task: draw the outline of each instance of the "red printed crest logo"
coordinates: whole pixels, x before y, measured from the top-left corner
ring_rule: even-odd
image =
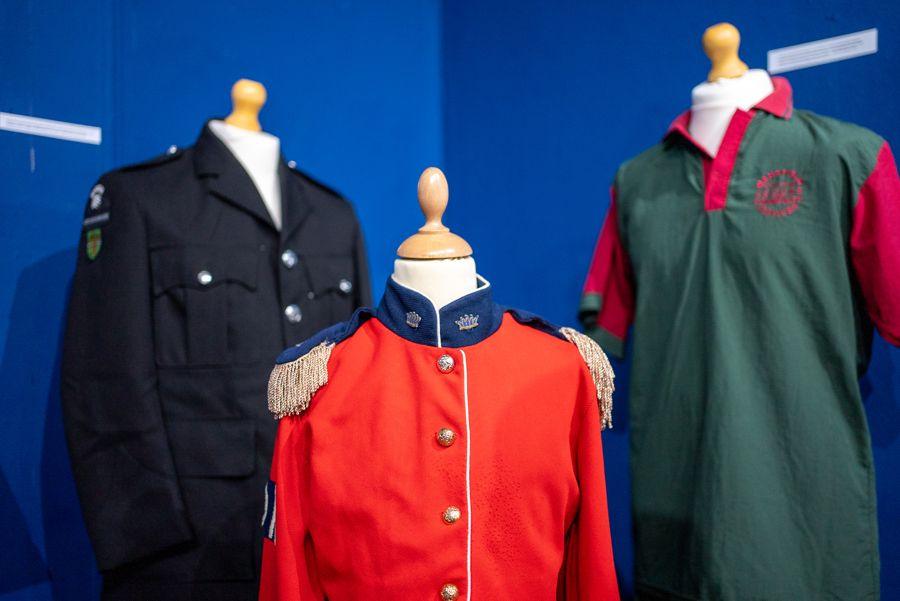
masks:
[[[792,214],[800,204],[803,194],[803,181],[794,169],[781,169],[769,172],[757,181],[754,204],[760,213],[767,216],[787,216]]]

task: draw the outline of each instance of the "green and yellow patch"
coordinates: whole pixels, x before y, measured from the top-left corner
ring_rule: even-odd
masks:
[[[93,228],[86,233],[86,255],[89,260],[94,260],[99,254],[102,247],[102,232],[100,228]]]

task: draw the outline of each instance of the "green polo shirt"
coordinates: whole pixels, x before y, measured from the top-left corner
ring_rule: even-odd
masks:
[[[869,130],[804,111],[793,111],[790,86],[784,78],[774,78],[775,92],[750,111],[736,111],[715,158],[710,158],[688,135],[689,112],[678,118],[663,141],[620,167],[613,188],[613,200],[596,248],[580,312],[586,330],[613,354],[621,356],[629,329],[633,337],[630,427],[636,585],[639,598],[734,600],[876,599],[880,593],[874,475],[870,439],[857,380],[867,363],[873,322],[888,341],[900,345],[900,184],[889,146]]]

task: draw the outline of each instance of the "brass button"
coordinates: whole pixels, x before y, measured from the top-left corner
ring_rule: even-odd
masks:
[[[442,601],[455,601],[459,596],[459,590],[457,586],[449,583],[444,585],[441,589],[440,593]]]
[[[454,444],[456,437],[456,433],[452,430],[448,428],[441,428],[436,434],[437,443],[444,447],[448,447]]]
[[[437,361],[437,367],[441,373],[450,373],[454,369],[455,363],[453,357],[448,354],[443,354]]]
[[[444,510],[442,517],[444,522],[449,525],[454,523],[458,521],[461,516],[461,509],[455,506],[450,506]]]

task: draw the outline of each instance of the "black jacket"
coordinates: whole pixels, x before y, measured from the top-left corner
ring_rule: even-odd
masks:
[[[105,595],[118,589],[122,598],[161,595],[180,599],[199,582],[235,581],[246,591],[255,590],[259,545],[259,523],[276,428],[266,406],[267,379],[275,357],[283,349],[348,316],[357,306],[371,304],[362,233],[351,205],[339,195],[283,162],[280,166],[284,226],[279,234],[249,176],[224,144],[205,126],[195,146],[103,175],[88,201],[71,296],[64,348],[62,391],[65,424],[75,479],[97,561],[106,578]],[[152,589],[152,582],[185,589]],[[131,586],[140,580],[146,595]]]

